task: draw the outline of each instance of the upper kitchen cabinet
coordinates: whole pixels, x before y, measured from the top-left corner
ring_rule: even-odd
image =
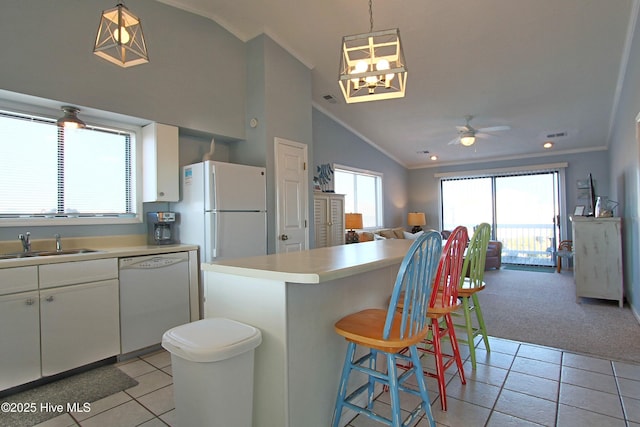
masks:
[[[158,123],[153,123],[143,127],[143,202],[177,202],[179,198],[179,140],[177,127]]]

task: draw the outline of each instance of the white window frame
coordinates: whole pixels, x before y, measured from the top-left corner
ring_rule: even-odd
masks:
[[[131,133],[131,142],[132,166],[134,170],[132,176],[132,202],[134,214],[125,216],[99,216],[79,217],[75,216],[53,217],[12,217],[0,218],[0,227],[21,226],[61,226],[84,225],[113,225],[134,224],[143,223],[142,186],[142,127],[145,123],[142,119],[91,109],[81,108],[80,118],[86,123],[92,126],[124,130]],[[61,106],[66,104],[58,102],[0,90],[0,109],[22,114],[38,116],[55,120],[62,116]]]
[[[336,170],[340,170],[356,174],[372,176],[379,179],[379,188],[377,189],[376,200],[376,212],[377,224],[371,227],[365,227],[364,230],[374,230],[384,226],[384,207],[383,186],[384,174],[380,172],[357,168],[335,163],[333,165],[334,175]]]

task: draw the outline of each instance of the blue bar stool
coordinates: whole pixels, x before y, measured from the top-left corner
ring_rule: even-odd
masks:
[[[432,284],[442,251],[442,240],[439,233],[432,231],[423,233],[412,245],[401,263],[388,308],[384,309],[372,308],[345,316],[335,324],[335,331],[349,342],[339,385],[333,420],[333,427],[339,427],[343,409],[347,408],[386,425],[398,427],[411,425],[424,410],[430,426],[435,426],[418,352],[416,345],[424,340],[429,330],[430,322],[426,315]],[[392,413],[391,420],[373,411],[375,387],[377,383],[389,389]],[[420,402],[403,421],[401,415],[399,390],[420,397]],[[354,372],[366,375],[366,381],[347,395],[350,375]],[[385,357],[385,366],[376,369],[378,355]],[[419,390],[405,385],[406,381],[413,377]],[[358,346],[366,350],[366,354],[356,356],[356,350]],[[409,369],[398,371],[397,363],[409,365]],[[399,298],[403,298],[402,309],[397,309]],[[401,354],[404,348],[409,348],[409,355]],[[365,393],[367,398],[360,400]]]

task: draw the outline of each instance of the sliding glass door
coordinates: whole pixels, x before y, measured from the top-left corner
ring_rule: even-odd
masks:
[[[555,266],[555,251],[557,240],[556,220],[558,213],[558,172],[542,172],[536,173],[501,175],[466,178],[441,179],[442,217],[443,229],[452,229],[458,225],[465,225],[471,234],[475,226],[483,221],[492,225],[492,238],[503,242],[503,263]]]
[[[442,180],[441,185],[443,230],[452,230],[457,226],[461,225],[466,227],[471,235],[475,226],[481,223],[486,222],[490,224],[494,224],[493,181],[489,176],[484,178],[477,178]]]

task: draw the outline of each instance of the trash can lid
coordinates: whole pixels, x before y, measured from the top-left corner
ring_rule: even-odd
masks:
[[[213,362],[228,359],[253,349],[261,343],[261,332],[255,327],[226,318],[208,318],[175,327],[165,332],[162,338],[162,346],[170,352],[192,362]]]

